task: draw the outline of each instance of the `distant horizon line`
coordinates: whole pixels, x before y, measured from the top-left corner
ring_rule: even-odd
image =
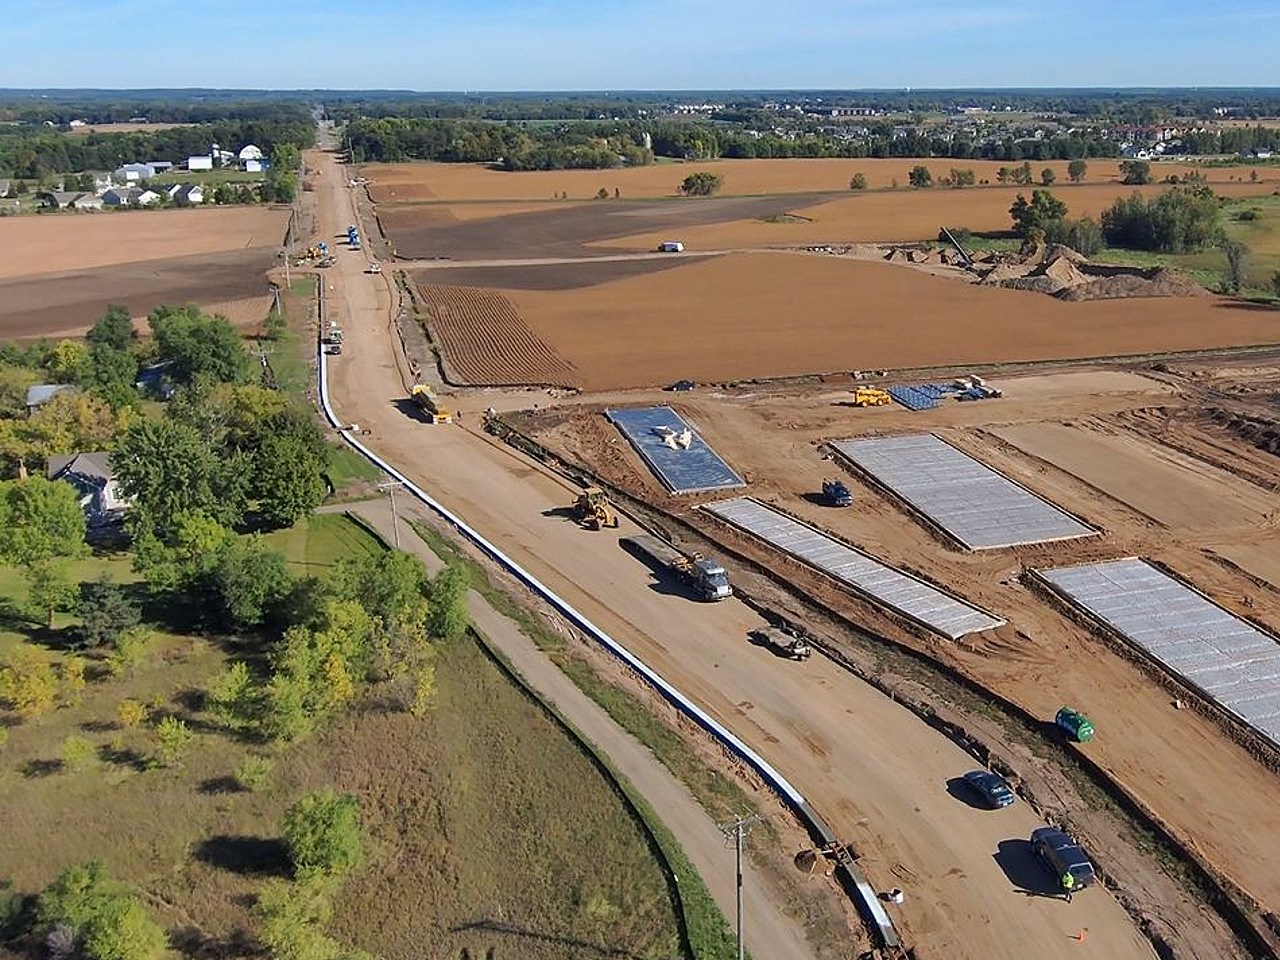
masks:
[[[703,93],[731,94],[840,93],[1042,93],[1103,92],[1128,93],[1194,92],[1209,93],[1241,92],[1280,94],[1279,86],[1194,84],[1176,85],[990,86],[807,87],[803,86],[768,87],[576,88],[548,89],[531,88],[438,90],[388,87],[208,87],[204,86],[86,87],[82,86],[0,87],[0,94],[137,93],[205,93],[388,94],[472,96],[521,95],[578,95],[617,96],[636,94],[680,94]]]

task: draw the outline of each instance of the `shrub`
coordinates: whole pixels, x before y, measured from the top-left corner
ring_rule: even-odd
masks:
[[[120,704],[117,714],[118,723],[122,728],[129,729],[138,727],[147,720],[149,712],[146,706],[134,699],[126,699]]]
[[[31,647],[20,646],[11,653],[0,671],[0,701],[5,701],[13,711],[23,718],[35,717],[43,713],[53,706],[57,697],[58,681],[48,657]]]
[[[64,739],[61,749],[61,758],[64,768],[73,772],[81,771],[91,766],[96,759],[96,751],[93,745],[87,738],[77,735],[70,735]]]
[[[1177,186],[1150,200],[1137,193],[1119,199],[1103,213],[1101,224],[1106,241],[1113,246],[1176,253],[1194,251],[1217,242],[1221,234],[1218,224],[1218,200],[1206,185]]]
[[[853,175],[849,184],[849,189],[855,191],[866,190],[868,183],[867,178],[865,174],[860,172]]]
[[[180,766],[194,738],[194,734],[181,719],[171,716],[165,716],[155,729],[156,741],[156,751],[151,760],[151,766],[171,768]]]
[[[1103,238],[1101,229],[1095,220],[1086,217],[1075,220],[1058,220],[1051,223],[1046,227],[1045,233],[1047,242],[1065,245],[1088,257],[1092,257],[1103,248]]]
[[[342,873],[358,864],[362,857],[362,831],[357,798],[350,794],[339,795],[329,787],[305,795],[288,810],[284,823],[284,837],[298,875],[334,875]]]
[[[253,791],[263,784],[273,768],[270,758],[255,755],[247,757],[237,768],[234,775],[235,779],[242,789]]]
[[[68,867],[40,894],[35,920],[51,952],[65,956],[77,951],[90,960],[153,960],[163,953],[167,945],[165,933],[148,915],[137,899],[109,878],[100,862],[93,861]]]

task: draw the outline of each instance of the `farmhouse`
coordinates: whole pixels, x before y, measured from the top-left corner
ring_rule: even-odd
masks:
[[[72,208],[81,211],[99,211],[103,209],[103,201],[99,196],[89,193],[83,193],[76,197],[71,204]]]
[[[71,484],[80,494],[80,503],[89,527],[100,527],[120,520],[131,505],[131,500],[120,493],[114,472],[110,465],[108,452],[102,451],[49,457],[46,476],[52,480],[60,480]]]

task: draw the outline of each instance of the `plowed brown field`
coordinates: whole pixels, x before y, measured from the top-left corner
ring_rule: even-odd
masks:
[[[424,284],[418,288],[428,307],[432,330],[444,353],[447,367],[453,378],[470,385],[501,385],[540,384],[570,386],[577,382],[576,370],[527,326],[512,302],[500,292],[472,287],[456,287]]]
[[[1280,311],[1256,310],[1212,297],[1115,300],[1069,303],[1039,294],[978,286],[926,275],[906,267],[820,255],[762,253],[699,259],[677,269],[572,290],[508,292],[528,326],[575,366],[580,386],[591,391],[657,385],[684,377],[711,382],[833,371],[1107,356],[1280,342]]]
[[[504,172],[479,164],[411,163],[367,165],[361,172],[371,180],[370,193],[375,202],[486,200],[547,200],[567,193],[570,199],[593,198],[599,189],[619,190],[623,199],[673,197],[682,179],[693,172],[708,171],[722,175],[724,195],[753,195],[847,190],[851,177],[860,171],[867,177],[869,189],[888,188],[896,182],[905,187],[910,169],[918,164],[926,166],[937,180],[952,167],[974,170],[976,177],[995,183],[998,169],[1016,164],[992,161],[953,161],[945,159],[786,159],[782,160],[727,160],[602,170]],[[1197,170],[1214,183],[1249,180],[1252,167],[1211,168],[1163,162],[1153,164],[1153,175],[1158,179]],[[1113,160],[1089,160],[1086,183],[1119,182],[1118,162]],[[1049,161],[1031,164],[1037,179],[1044,168],[1053,169],[1058,185],[1067,183],[1067,161]],[[1257,167],[1258,176],[1274,186],[1278,176],[1274,167]]]
[[[745,219],[724,223],[696,223],[679,227],[679,238],[691,249],[709,249],[852,242],[916,241],[937,239],[940,226],[964,227],[978,232],[1010,229],[1009,209],[1019,192],[1026,196],[1028,188],[994,187],[958,190],[906,190],[855,194],[811,206],[798,206],[790,212],[803,219],[768,220]],[[1114,183],[1056,187],[1053,192],[1068,205],[1070,217],[1090,216],[1096,219],[1119,197],[1136,191],[1150,196],[1169,189],[1167,185],[1148,185],[1137,189]],[[673,227],[660,231],[646,231],[625,237],[596,241],[592,246],[649,251],[672,234]],[[1213,190],[1220,196],[1258,196],[1273,193],[1275,183],[1216,183]]]

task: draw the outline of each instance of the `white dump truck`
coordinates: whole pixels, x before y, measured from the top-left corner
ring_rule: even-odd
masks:
[[[623,538],[622,543],[662,570],[671,571],[695,590],[701,599],[708,601],[718,601],[731,597],[733,592],[725,570],[719,562],[702,556],[696,553],[687,554],[653,536],[645,534]]]

